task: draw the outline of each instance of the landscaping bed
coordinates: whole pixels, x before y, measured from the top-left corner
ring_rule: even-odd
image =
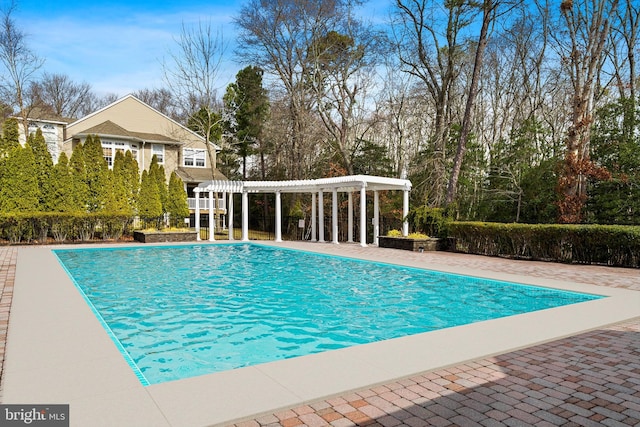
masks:
[[[442,250],[447,250],[446,239],[432,238],[421,238],[399,237],[379,236],[378,239],[379,247],[406,250],[418,252]]]
[[[197,235],[196,231],[186,230],[182,230],[180,231],[134,231],[134,240],[139,242],[146,243],[174,242],[197,241]]]

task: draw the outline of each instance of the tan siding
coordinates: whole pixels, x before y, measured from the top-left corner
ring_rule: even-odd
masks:
[[[167,183],[172,171],[176,170],[179,165],[178,163],[179,155],[182,149],[181,147],[174,145],[165,145],[164,160],[163,166],[167,177]],[[144,169],[148,170],[151,163],[152,158],[152,154],[151,143],[147,143],[141,152],[144,157],[143,162],[140,166],[141,170],[144,164]]]
[[[66,134],[68,138],[109,120],[129,131],[134,132],[165,135],[174,140],[179,141],[182,145],[165,145],[165,160],[164,167],[168,178],[174,169],[182,165],[182,151],[184,147],[206,149],[204,141],[175,122],[169,119],[134,97],[126,97],[102,110],[77,121],[68,126]],[[151,142],[147,142],[141,147],[140,168],[148,169],[151,162]],[[64,150],[70,157],[72,148],[68,141],[64,146]],[[208,155],[205,164],[210,168],[210,160]],[[215,149],[214,154],[215,161]]]

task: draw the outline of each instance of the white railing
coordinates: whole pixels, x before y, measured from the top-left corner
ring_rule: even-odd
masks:
[[[205,198],[199,198],[198,200],[199,208],[202,212],[202,210],[209,211],[209,203],[211,199]],[[213,207],[219,210],[226,211],[226,200],[218,198],[219,199],[215,199],[216,203]],[[196,198],[188,198],[188,205],[190,210],[196,210]]]

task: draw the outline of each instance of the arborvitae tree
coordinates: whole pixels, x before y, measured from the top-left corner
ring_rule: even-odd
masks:
[[[127,202],[125,189],[121,180],[116,177],[115,173],[111,169],[107,173],[112,184],[105,190],[105,202],[103,209],[108,213],[112,213],[133,215],[131,208]]]
[[[33,152],[28,145],[25,147],[18,146],[9,151],[8,155],[3,161],[3,168],[2,179],[0,183],[0,212],[16,212],[39,211],[39,206],[40,192],[35,171],[36,167]]]
[[[157,156],[153,155],[152,159],[148,174],[153,179],[157,186],[160,199],[161,200],[162,210],[163,213],[167,212],[166,205],[167,207],[167,187],[166,176],[165,171],[163,166],[158,164]]]
[[[133,159],[129,150],[126,155],[119,151],[115,155],[113,166],[113,171],[112,178],[115,188],[113,192],[118,199],[119,210],[122,210],[133,215],[137,209],[136,200],[139,183],[138,182],[139,178],[137,174],[137,163],[131,164],[126,158]],[[135,170],[127,169],[135,166]]]
[[[35,166],[35,173],[40,191],[40,197],[39,206],[42,211],[50,211],[52,207],[51,204],[51,174],[53,167],[53,161],[51,155],[48,150],[45,139],[40,128],[38,128],[35,134],[30,134],[27,140],[27,145],[31,147],[34,156]]]
[[[107,174],[110,184],[105,190],[104,195],[105,196],[103,209],[109,214],[113,213],[133,215],[133,211],[129,205],[127,198],[126,189],[123,181],[121,175],[112,170],[107,170]]]
[[[7,154],[14,148],[20,146],[19,139],[19,127],[17,119],[13,118],[10,118],[5,120],[3,124],[2,137],[0,140],[0,157]]]
[[[96,212],[104,209],[107,196],[106,192],[109,186],[108,173],[108,166],[103,156],[103,152],[100,139],[96,136],[89,135],[85,140],[83,149],[84,155],[86,175],[86,180],[88,188],[88,197],[87,199],[89,212]]]
[[[130,151],[127,151],[124,156],[123,169],[123,174],[125,177],[125,185],[127,189],[127,196],[131,207],[134,212],[137,210],[137,201],[140,184],[140,177],[138,164]]]
[[[86,212],[88,208],[88,200],[89,188],[88,188],[86,171],[84,153],[84,149],[82,144],[78,144],[73,150],[70,160],[69,165],[72,178],[73,188],[73,197],[74,203],[79,211]]]
[[[170,217],[170,222],[172,226],[180,226],[184,217],[189,217],[189,211],[186,192],[184,188],[184,183],[174,171],[170,177],[168,189],[167,212]]]
[[[162,219],[163,211],[157,184],[152,176],[145,170],[142,174],[140,191],[138,201],[138,214],[141,219],[146,222],[153,222],[156,227],[160,228],[162,224]]]
[[[51,193],[49,210],[53,212],[73,212],[79,210],[76,198],[74,195],[74,181],[66,153],[62,152],[59,157],[57,163],[53,166],[51,176]]]

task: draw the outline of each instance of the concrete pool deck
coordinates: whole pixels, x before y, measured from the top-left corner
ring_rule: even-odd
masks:
[[[2,379],[2,403],[41,404],[70,403],[71,425],[168,426],[241,425],[360,425],[376,423],[383,425],[447,425],[451,424],[506,425],[556,424],[557,420],[587,426],[579,417],[594,423],[626,425],[640,423],[640,274],[638,270],[508,260],[448,253],[416,253],[372,247],[288,242],[272,245],[559,288],[610,296],[600,300],[397,339],[150,386],[142,386],[51,252],[67,246],[0,248],[0,256],[6,250],[1,279],[13,287]],[[5,265],[17,252],[14,284]],[[578,386],[569,394],[571,383]]]

